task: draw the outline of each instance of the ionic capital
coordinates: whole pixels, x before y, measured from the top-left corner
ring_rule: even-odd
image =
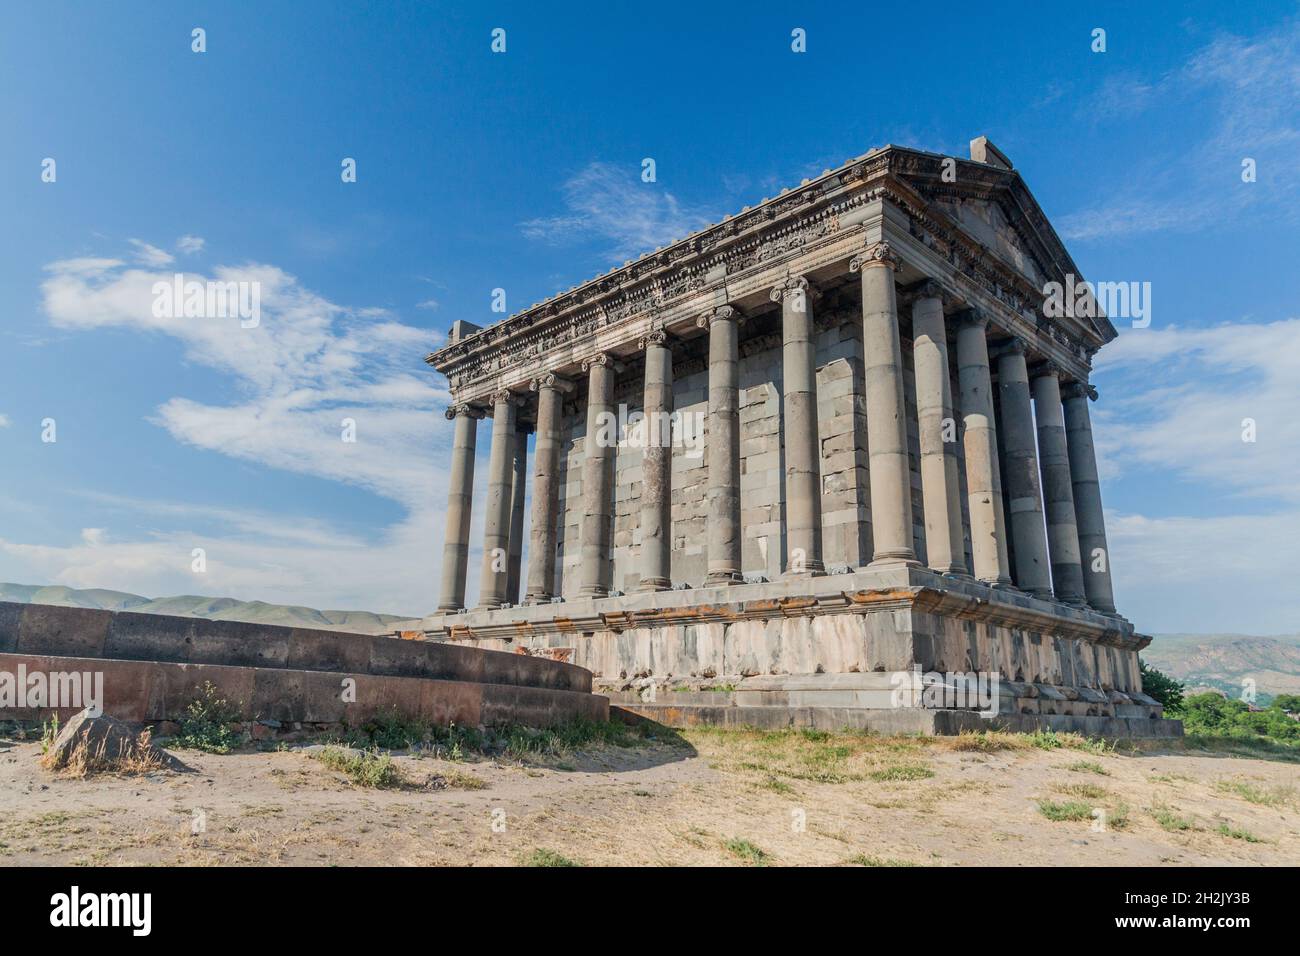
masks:
[[[1092,401],[1096,401],[1098,397],[1097,389],[1089,383],[1074,381],[1062,385],[1061,392],[1063,399],[1073,399],[1086,396]]]
[[[788,296],[802,295],[806,299],[816,299],[820,293],[809,281],[805,276],[793,276],[784,280],[770,291],[770,300],[774,302],[780,302]]]
[[[927,298],[933,298],[942,300],[944,297],[944,290],[940,283],[936,280],[927,278],[916,285],[911,291],[916,299]]]
[[[900,268],[901,262],[888,243],[882,241],[871,246],[853,257],[850,262],[849,267],[851,272],[855,272],[868,266],[879,265],[887,266],[896,271]]]
[[[445,416],[447,420],[453,420],[459,416],[463,416],[475,419],[483,419],[487,413],[483,408],[467,403],[460,403],[449,406],[445,411]]]
[[[592,368],[598,366],[608,368],[614,371],[620,370],[621,366],[611,354],[607,353],[599,353],[595,355],[583,360],[581,367],[584,373],[589,373]]]
[[[559,376],[552,372],[548,372],[532,380],[529,386],[531,391],[553,390],[565,393],[572,392],[576,385],[570,380]]]
[[[495,406],[503,404],[508,404],[518,406],[524,404],[524,400],[522,396],[515,395],[510,389],[501,389],[491,394],[490,399],[491,403]]]
[[[638,341],[638,348],[643,351],[652,346],[667,346],[668,335],[664,329],[660,327],[656,327],[644,333]]]
[[[957,323],[959,328],[966,327],[972,327],[980,329],[982,331],[987,329],[989,324],[989,319],[982,311],[977,308],[972,306],[964,309],[957,313]]]
[[[1032,367],[1029,371],[1031,380],[1046,376],[1057,377],[1058,379],[1061,372],[1060,366],[1050,360],[1043,360]]]
[[[704,329],[709,329],[714,321],[743,321],[743,317],[739,309],[731,305],[723,305],[700,315],[697,320],[697,327]]]
[[[1024,339],[1018,336],[1014,336],[1001,344],[997,351],[997,355],[999,358],[1005,355],[1014,354],[1018,354],[1023,356],[1028,354],[1028,345]]]

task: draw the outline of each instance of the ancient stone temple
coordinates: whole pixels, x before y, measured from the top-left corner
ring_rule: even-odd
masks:
[[[1176,733],[1141,687],[1137,652],[1148,643],[1116,610],[1089,412],[1091,359],[1117,332],[1105,317],[1047,317],[1044,285],[1083,279],[1055,232],[1008,159],[981,137],[967,161],[889,145],[484,329],[460,321],[428,362],[449,379],[454,443],[438,611],[402,628],[408,635],[558,658],[589,668],[617,703],[663,719],[944,731],[982,725],[973,705],[918,692],[899,675],[992,675],[998,720],[1120,733]],[[476,445],[491,421],[485,502],[473,502]],[[482,552],[478,594],[466,594],[470,551]],[[483,540],[469,540],[471,508],[483,508]]]

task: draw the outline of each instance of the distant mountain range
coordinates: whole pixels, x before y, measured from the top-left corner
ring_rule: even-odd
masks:
[[[1189,693],[1217,690],[1239,698],[1245,679],[1253,679],[1262,704],[1280,693],[1300,694],[1300,634],[1265,637],[1234,634],[1158,634],[1142,655],[1148,664],[1186,684]],[[164,614],[372,634],[391,633],[395,622],[408,621],[410,617],[361,611],[319,610],[313,608],[188,595],[152,599],[131,593],[109,590],[0,583],[0,601],[35,603]]]
[[[0,601],[46,604],[134,612],[164,614],[285,626],[335,630],[366,634],[379,634],[391,631],[393,622],[409,620],[409,617],[360,611],[320,610],[299,606],[278,605],[261,602],[188,595],[152,599],[131,593],[102,589],[76,589],[63,586],[47,586],[0,583]]]
[[[1300,694],[1300,635],[1284,635],[1265,637],[1234,634],[1168,634],[1155,636],[1150,646],[1141,654],[1149,665],[1184,683],[1188,692],[1221,691],[1233,697],[1240,697],[1245,679],[1253,679],[1261,704],[1281,693]]]

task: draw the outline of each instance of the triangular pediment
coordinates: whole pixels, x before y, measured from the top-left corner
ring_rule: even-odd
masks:
[[[1019,173],[1004,163],[1005,157],[993,150],[986,163],[897,147],[888,147],[898,155],[891,171],[925,201],[929,211],[946,219],[983,246],[1041,291],[1049,281],[1065,284],[1067,275],[1073,275],[1077,286],[1084,278]],[[1107,317],[1071,319],[1081,327],[1077,329],[1098,346],[1113,339],[1117,333]]]

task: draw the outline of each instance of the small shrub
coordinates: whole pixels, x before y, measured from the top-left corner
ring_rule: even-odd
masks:
[[[174,740],[176,746],[210,753],[225,754],[242,742],[242,735],[232,726],[239,721],[241,707],[230,704],[228,700],[218,696],[218,689],[208,680],[201,688],[195,687],[199,695],[191,702],[180,722],[180,732]]]

